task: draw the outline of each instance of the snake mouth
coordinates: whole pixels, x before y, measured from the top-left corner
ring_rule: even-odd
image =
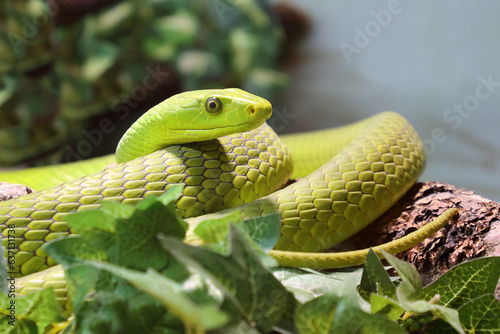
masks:
[[[259,127],[263,124],[265,123],[266,119],[260,119],[254,121],[241,123],[241,124],[232,125],[228,125],[223,127],[219,127],[211,129],[206,129],[206,131],[220,131],[222,137],[224,135],[229,135],[235,133],[250,131]],[[201,131],[205,131],[203,130],[198,130]]]
[[[267,118],[265,119],[260,119],[255,121],[234,125],[229,125],[225,127],[224,127],[220,129],[225,129],[230,132],[227,133],[227,134],[239,132],[244,132],[252,130],[264,124]]]
[[[261,119],[261,120],[233,125],[229,125],[222,127],[221,126],[213,128],[183,130],[183,137],[186,142],[194,142],[212,140],[225,136],[249,131],[253,130],[259,127],[265,123],[265,119]],[[204,139],[200,140],[200,137]]]

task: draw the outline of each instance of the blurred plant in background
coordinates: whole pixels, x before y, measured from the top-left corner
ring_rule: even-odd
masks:
[[[239,87],[268,98],[277,90],[285,86],[288,78],[277,69],[285,34],[275,9],[265,0],[124,0],[120,1],[72,0],[3,0],[0,4],[0,166],[33,165],[52,163],[87,157],[96,154],[75,154],[70,159],[66,150],[90,133],[87,129],[97,128],[101,130],[100,139],[122,121],[129,124],[148,108],[176,93],[186,90],[220,87]],[[95,123],[95,116],[110,115],[105,122]]]

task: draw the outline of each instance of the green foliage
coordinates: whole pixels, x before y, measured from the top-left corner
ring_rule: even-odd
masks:
[[[228,257],[199,247],[195,247],[184,244],[181,240],[166,236],[160,237],[164,247],[180,261],[197,269],[200,273],[212,278],[217,285],[230,299],[240,314],[257,327],[267,332],[285,316],[292,315],[295,308],[295,300],[289,291],[262,265],[257,254],[250,246],[242,235],[235,227],[231,227],[229,244],[230,252]]]
[[[4,294],[0,294],[0,324],[0,333],[32,333],[43,332],[44,328],[50,324],[61,322],[65,320],[59,313],[56,305],[56,301],[52,289],[46,289],[31,294],[23,298],[17,298],[12,304],[13,299]],[[15,312],[15,322],[13,320],[11,311]]]
[[[499,301],[493,295],[489,294],[477,298],[467,303],[459,309],[459,315],[461,323],[468,333],[499,333],[500,331],[498,324],[499,323],[500,305]]]
[[[465,265],[458,266],[446,273],[439,279],[424,288],[423,292],[425,298],[431,298],[438,294],[440,295],[439,304],[441,305],[458,309],[475,298],[493,292],[498,283],[498,277],[500,277],[500,258],[480,258],[469,262]]]
[[[228,317],[224,311],[220,311],[218,305],[212,300],[202,300],[195,298],[193,294],[188,294],[183,290],[182,285],[174,281],[152,269],[150,269],[145,273],[130,270],[104,262],[89,262],[94,266],[108,271],[126,280],[138,289],[146,293],[161,302],[165,308],[184,323],[194,328],[199,328],[210,329],[217,328],[227,323]]]
[[[388,319],[367,313],[351,302],[346,298],[342,298],[332,293],[326,293],[302,305],[297,311],[296,324],[301,333],[397,333],[406,333],[403,328]]]
[[[248,333],[253,334],[274,332],[283,333],[474,333],[479,332],[498,333],[500,304],[493,295],[500,273],[500,258],[482,258],[457,266],[425,288],[416,270],[410,265],[388,254],[383,255],[400,276],[391,278],[373,251],[369,254],[364,267],[320,272],[309,269],[274,268],[274,263],[265,253],[272,248],[279,235],[279,215],[272,215],[243,221],[238,210],[213,215],[195,228],[194,233],[203,245],[195,246],[182,243],[188,226],[175,215],[174,203],[182,190],[182,186],[175,186],[159,198],[149,197],[135,207],[113,203],[104,203],[102,210],[77,213],[69,216],[68,223],[80,236],[54,241],[43,249],[64,267],[74,308],[74,317],[67,320],[59,314],[52,290],[44,290],[22,297],[16,297],[16,327],[9,324],[9,297],[3,293],[0,297],[0,331],[7,333],[77,333]]]
[[[458,317],[458,311],[435,304],[432,299],[428,300],[423,299],[423,293],[422,282],[418,273],[414,267],[407,263],[396,258],[385,252],[383,252],[387,260],[397,271],[402,280],[401,284],[396,289],[396,295],[399,306],[409,313],[420,314],[424,314],[428,312],[432,313],[433,318],[444,320],[454,328],[458,333],[464,333],[460,325]]]
[[[88,153],[68,153],[67,143],[76,147],[80,140],[88,140],[85,130],[92,117],[111,111],[120,118],[112,126],[99,127],[101,134],[108,134],[126,118],[130,118],[134,108],[140,115],[140,110],[176,93],[180,89],[184,91],[212,87],[239,87],[258,95],[269,98],[289,83],[286,75],[278,69],[284,34],[281,25],[271,10],[269,1],[257,0],[234,1],[226,0],[207,1],[203,0],[175,1],[142,0],[102,1],[76,1],[69,4],[62,0],[54,3],[44,0],[2,0],[0,7],[0,126],[3,136],[0,142],[0,165],[11,166],[35,160],[48,164],[69,159],[88,158]],[[99,147],[101,140],[94,135],[88,143]]]
[[[396,289],[390,278],[387,274],[382,264],[378,259],[374,252],[370,252],[367,256],[366,263],[367,264],[364,269],[362,279],[360,283],[360,295],[365,299],[369,299],[370,295],[379,295],[386,296],[393,299],[396,297]]]

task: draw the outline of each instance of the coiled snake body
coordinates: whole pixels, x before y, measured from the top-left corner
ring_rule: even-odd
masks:
[[[278,137],[265,122],[271,112],[271,105],[266,100],[237,89],[186,92],[167,99],[141,117],[121,140],[117,150],[118,165],[107,168],[100,172],[16,199],[0,203],[0,221],[4,247],[15,244],[15,262],[22,276],[38,272],[56,264],[40,249],[44,243],[71,233],[63,218],[67,213],[98,208],[101,201],[118,201],[134,204],[147,195],[159,195],[172,183],[186,183],[183,194],[176,205],[178,211],[185,219],[239,206],[246,217],[261,215],[278,210],[281,214],[281,235],[272,254],[283,266],[334,267],[362,263],[367,250],[345,253],[319,253],[348,238],[369,224],[394,204],[416,181],[424,169],[425,154],[421,140],[408,122],[395,112],[386,112],[342,128]],[[420,230],[383,246],[390,252],[396,253],[412,246],[440,228],[456,212],[453,208]],[[60,288],[63,277],[60,271],[50,270],[20,279],[20,289],[28,290],[45,284],[49,277],[54,280],[53,286]],[[303,178],[280,191],[292,173],[292,165],[289,149],[293,154],[295,166],[293,176]],[[198,218],[194,218],[191,225],[195,225]]]

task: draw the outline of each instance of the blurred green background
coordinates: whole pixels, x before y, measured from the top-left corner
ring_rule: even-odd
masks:
[[[176,93],[187,90],[223,87],[238,87],[268,98],[287,84],[287,77],[280,71],[279,65],[291,39],[290,33],[307,24],[298,19],[292,9],[282,5],[270,5],[268,1],[250,0],[189,0],[124,0],[120,1],[72,0],[2,0],[0,7],[0,166],[29,166],[78,160],[113,152],[121,135],[129,125],[150,107]]]

